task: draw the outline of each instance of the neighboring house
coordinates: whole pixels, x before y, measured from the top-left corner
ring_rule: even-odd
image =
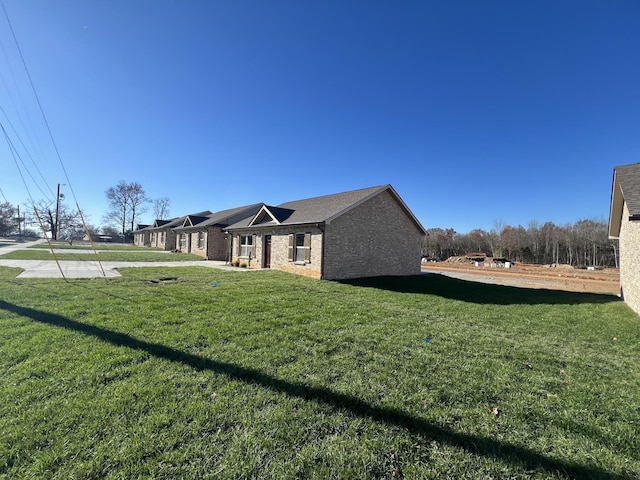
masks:
[[[176,219],[164,220],[156,219],[153,224],[141,230],[133,231],[134,239],[134,244],[139,245],[141,241],[143,246],[158,247],[164,244],[165,231],[163,229],[164,225],[165,225]]]
[[[426,231],[390,184],[290,202],[275,206],[263,205],[255,216],[229,226],[227,230],[232,236],[232,261],[253,268],[271,268],[328,280],[391,275],[415,275],[420,273],[421,243]]]
[[[206,256],[206,243],[205,239],[206,233],[206,228],[198,228],[198,225],[207,220],[207,216],[187,215],[184,219],[181,226],[175,227],[173,231],[176,237],[176,242],[175,249],[184,253],[194,253],[204,257]]]
[[[640,163],[620,166],[614,168],[609,221],[609,239],[619,239],[620,273],[621,296],[624,300],[636,313],[640,314]]]
[[[199,224],[192,234],[192,236],[197,235],[199,240],[204,241],[205,249],[204,255],[207,260],[219,260],[230,261],[230,238],[226,231],[228,226],[246,219],[252,218],[262,207],[263,203],[256,203],[240,207],[232,208],[211,214],[206,220]],[[201,253],[192,251],[192,253],[200,254]]]
[[[134,240],[134,244],[138,246],[148,246],[150,243],[150,233],[147,229],[152,225],[138,224],[136,231],[132,232]]]
[[[175,229],[183,226],[188,217],[205,217],[213,212],[206,210],[204,211],[195,213],[172,219],[168,221],[162,221],[162,223],[153,229],[151,236],[151,246],[161,248],[166,251],[178,250],[178,240]]]
[[[209,260],[229,261],[229,245],[225,228],[232,224],[254,216],[264,204],[258,203],[216,212],[205,217],[190,215],[185,218],[182,226],[173,229],[177,239],[176,249],[183,252],[197,254]]]

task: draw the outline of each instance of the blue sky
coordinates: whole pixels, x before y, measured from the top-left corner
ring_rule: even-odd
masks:
[[[376,185],[391,183],[426,228],[489,229],[499,223],[525,226],[532,220],[565,224],[585,218],[608,219],[613,166],[640,161],[640,3],[635,0],[603,1],[288,1],[46,0],[2,0],[68,175],[68,182],[41,117],[4,14],[0,11],[0,119],[28,169],[24,184],[4,137],[0,143],[0,188],[9,202],[23,204],[32,198],[53,197],[57,183],[69,183],[91,223],[99,225],[106,209],[105,190],[122,180],[141,183],[151,198],[170,197],[173,216],[209,209],[213,211],[261,201],[271,204]],[[71,198],[69,184],[61,189]]]

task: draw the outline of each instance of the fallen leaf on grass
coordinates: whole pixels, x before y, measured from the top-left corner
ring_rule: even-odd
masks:
[[[493,407],[491,411],[494,416],[497,417],[501,412],[499,408],[497,407]]]

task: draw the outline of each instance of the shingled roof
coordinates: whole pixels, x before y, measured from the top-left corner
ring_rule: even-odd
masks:
[[[210,215],[207,220],[199,226],[220,226],[225,227],[229,225],[229,220],[235,216],[244,212],[263,205],[264,204],[259,203],[238,207],[217,212]]]
[[[335,218],[345,213],[384,191],[388,190],[416,225],[418,229],[424,232],[424,229],[395,191],[391,185],[383,185],[340,193],[287,202],[274,207],[266,205],[252,218],[230,225],[229,229],[248,227],[255,227],[261,225],[293,225],[323,223],[328,224]]]
[[[615,167],[614,170],[611,201],[611,206],[609,222],[609,238],[618,238],[622,221],[623,206],[626,203],[629,212],[630,220],[640,220],[640,163],[634,163]]]
[[[209,210],[204,211],[195,213],[179,217],[174,218],[169,220],[156,220],[154,223],[155,226],[150,227],[145,230],[149,231],[157,231],[169,229],[172,229],[176,227],[181,227],[186,219],[189,217],[205,217],[211,214]]]

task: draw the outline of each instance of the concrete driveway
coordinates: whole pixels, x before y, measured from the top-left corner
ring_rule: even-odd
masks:
[[[10,240],[0,240],[0,266],[20,268],[24,270],[17,278],[63,278],[62,271],[65,278],[105,278],[121,276],[117,269],[137,267],[166,267],[197,266],[242,271],[253,271],[249,269],[233,267],[228,265],[221,261],[190,261],[178,262],[174,261],[164,262],[126,262],[70,261],[40,260],[19,260],[3,259],[2,256],[13,251],[26,248],[45,241],[39,240],[34,242],[16,243]],[[76,250],[67,249],[63,250],[56,250],[56,253],[86,253],[86,250]]]

